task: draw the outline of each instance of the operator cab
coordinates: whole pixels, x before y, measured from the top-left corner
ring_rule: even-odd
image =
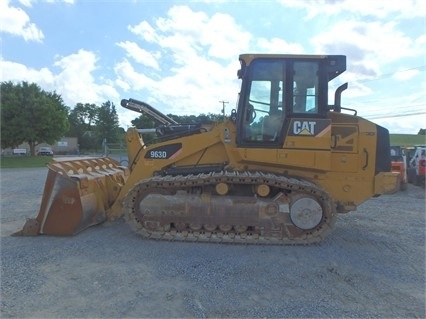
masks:
[[[237,117],[238,132],[237,141],[238,146],[247,147],[274,147],[282,145],[291,119],[298,118],[304,119],[309,118],[325,119],[330,108],[328,104],[328,82],[346,70],[346,57],[341,55],[267,55],[242,54],[240,58],[241,68],[238,72],[238,77],[242,79],[242,85],[238,104]]]

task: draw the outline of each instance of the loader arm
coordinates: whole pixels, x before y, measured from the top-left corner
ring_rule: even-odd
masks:
[[[130,190],[138,183],[143,180],[156,175],[176,175],[197,174],[206,173],[223,170],[229,161],[229,157],[223,142],[222,133],[225,124],[219,124],[214,126],[208,131],[199,131],[193,134],[169,141],[158,143],[148,146],[145,145],[142,137],[135,128],[130,128],[126,134],[129,163],[131,170],[130,174],[126,182],[121,189],[117,199],[107,213],[109,218],[116,218],[122,215],[122,200]],[[227,122],[227,126],[234,126],[232,122]]]
[[[121,106],[128,109],[148,116],[160,123],[165,125],[178,124],[176,121],[159,111],[159,110],[144,102],[133,99],[123,99],[121,102]]]

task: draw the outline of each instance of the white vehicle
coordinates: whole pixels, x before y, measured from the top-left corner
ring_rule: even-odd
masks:
[[[25,149],[13,149],[13,155],[27,155],[27,150]]]
[[[52,147],[40,147],[37,152],[37,155],[48,156],[53,156],[53,152],[51,148]]]
[[[425,182],[426,168],[426,147],[417,147],[415,152],[414,155],[410,161],[410,165],[411,167],[415,167],[416,173],[416,184],[419,185],[423,184]]]

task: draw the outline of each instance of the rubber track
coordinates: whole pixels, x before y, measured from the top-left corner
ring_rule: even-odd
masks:
[[[181,176],[156,176],[142,181],[136,185],[127,195],[123,203],[124,215],[127,221],[134,231],[143,237],[149,239],[176,241],[203,242],[245,244],[299,245],[315,243],[319,242],[329,234],[333,228],[336,220],[336,215],[335,206],[330,196],[325,191],[314,184],[306,180],[286,177],[268,173],[258,172],[234,172],[224,171],[219,173],[215,173]],[[312,230],[307,231],[302,237],[294,238],[270,238],[254,234],[250,234],[246,233],[240,234],[232,232],[223,233],[218,229],[213,232],[201,231],[152,231],[145,229],[139,221],[135,214],[135,207],[139,207],[139,203],[135,203],[136,199],[159,190],[163,193],[173,189],[184,189],[190,187],[208,185],[214,185],[221,182],[225,182],[229,184],[266,184],[272,187],[276,187],[286,190],[291,190],[292,194],[308,194],[317,198],[320,203],[322,203],[324,217],[322,223]]]

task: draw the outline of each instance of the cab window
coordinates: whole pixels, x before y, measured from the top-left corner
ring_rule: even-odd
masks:
[[[318,62],[304,62],[295,62],[294,65],[293,88],[293,113],[318,113]]]
[[[275,142],[280,136],[282,128],[284,115],[283,108],[285,78],[285,64],[276,62],[272,63],[270,61],[255,65],[259,68],[253,68],[252,71],[248,97],[246,101],[245,114],[244,119],[246,128],[243,135],[244,141],[249,142],[257,141],[258,142]]]

